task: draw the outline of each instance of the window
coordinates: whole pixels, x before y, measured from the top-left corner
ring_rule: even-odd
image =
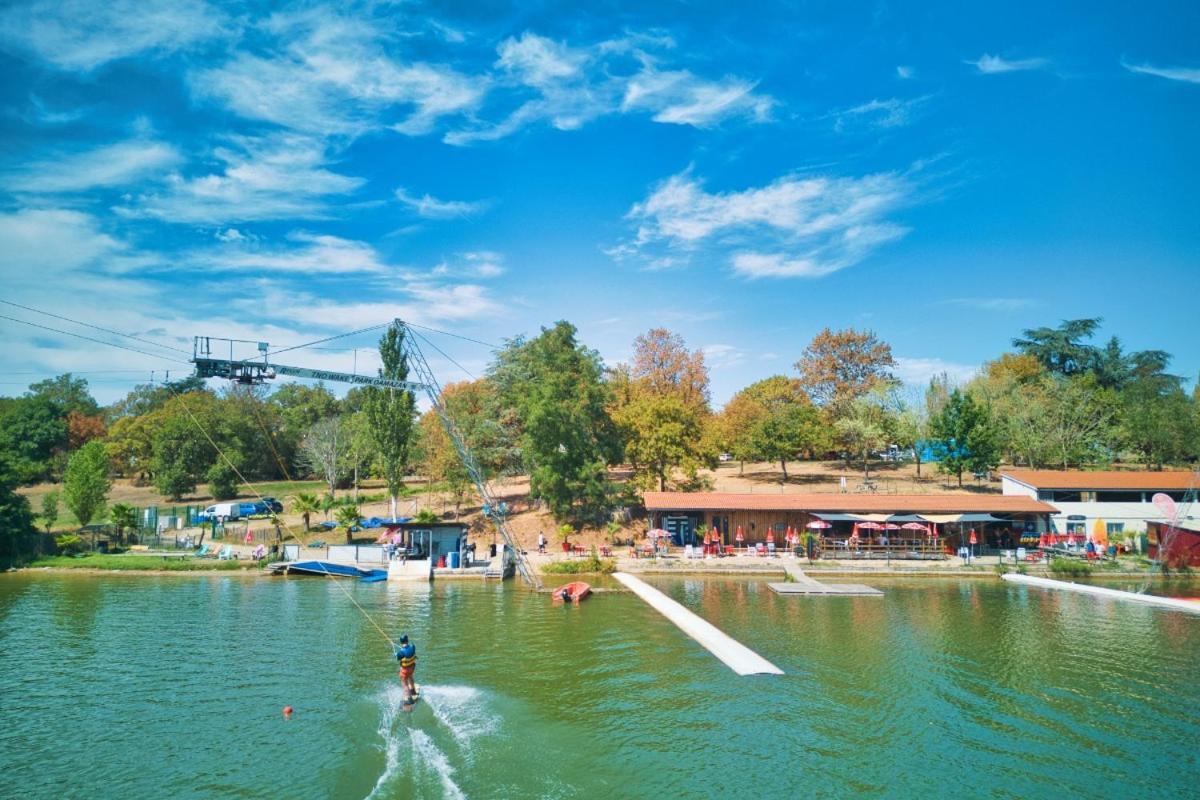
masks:
[[[1116,523],[1110,522],[1106,524],[1107,532],[1110,536],[1123,534],[1124,530],[1124,523],[1118,522]]]
[[[1066,532],[1069,534],[1086,534],[1086,522],[1066,522]]]
[[[1063,502],[1083,502],[1082,492],[1078,491],[1055,490],[1050,492],[1052,501]]]
[[[1132,502],[1136,503],[1143,502],[1143,495],[1141,491],[1127,491],[1104,491],[1098,492],[1098,500],[1102,502]]]

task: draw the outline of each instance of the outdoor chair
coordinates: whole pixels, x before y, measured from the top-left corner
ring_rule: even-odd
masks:
[[[220,560],[231,560],[235,558],[231,545],[225,545],[220,551],[216,557]]]
[[[208,544],[204,544],[196,551],[195,556],[203,558],[208,556],[210,552],[210,547]]]

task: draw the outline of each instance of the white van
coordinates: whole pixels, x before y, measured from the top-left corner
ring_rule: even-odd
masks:
[[[205,521],[217,520],[220,521],[235,520],[240,518],[241,503],[237,502],[221,503],[211,505],[197,515],[198,519]]]

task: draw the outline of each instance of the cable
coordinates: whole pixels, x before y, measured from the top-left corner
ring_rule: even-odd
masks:
[[[170,357],[160,354],[152,353],[118,344],[51,327],[4,315],[0,315],[0,319],[4,319],[37,328],[121,349],[158,359],[180,363],[190,363],[179,359]]]
[[[409,322],[402,323],[408,327],[417,328],[460,339],[487,347],[493,350],[497,350],[502,349],[502,346],[493,344],[469,337],[458,334],[429,327]]]
[[[176,347],[155,342],[135,336],[66,317],[42,310],[0,299],[1,303],[76,324],[138,341],[147,344],[179,352],[185,355],[190,355],[189,351]]]
[[[266,354],[262,357],[268,358],[277,354],[294,350],[310,347],[314,345],[372,331],[381,328],[390,326],[393,322],[389,322],[373,326],[317,340],[303,344],[293,346],[279,349]]]
[[[469,376],[473,381],[477,378],[468,370],[448,355],[425,337],[414,331],[413,335],[427,344],[458,368]]]

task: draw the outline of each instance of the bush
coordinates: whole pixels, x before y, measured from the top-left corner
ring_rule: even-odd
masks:
[[[436,513],[429,509],[421,509],[413,519],[413,522],[424,525],[429,524],[436,524],[439,520],[439,519]]]
[[[239,483],[236,473],[225,461],[217,461],[208,471],[206,476],[209,483],[209,490],[214,499],[220,501],[229,500],[237,497]]]
[[[1092,565],[1082,561],[1060,557],[1056,557],[1051,560],[1049,567],[1051,572],[1056,575],[1070,577],[1083,577],[1090,576],[1093,570]]]
[[[55,543],[60,553],[67,555],[74,555],[83,552],[86,546],[84,540],[79,536],[75,534],[63,534],[55,537]]]
[[[601,559],[593,552],[588,558],[557,561],[544,565],[542,571],[548,574],[610,574],[616,571],[616,562],[612,559]]]

